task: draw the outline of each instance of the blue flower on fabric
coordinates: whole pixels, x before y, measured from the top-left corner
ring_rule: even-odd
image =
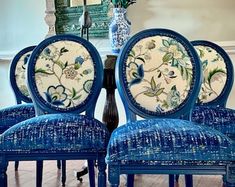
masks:
[[[139,65],[138,65],[135,63],[130,63],[129,66],[128,75],[130,79],[129,86],[130,88],[132,85],[139,84],[141,82],[144,77],[144,73],[143,64]]]
[[[89,94],[91,91],[92,86],[93,84],[93,80],[89,80],[85,81],[85,83],[83,84],[83,88],[85,92]]]
[[[78,64],[82,65],[84,61],[84,58],[80,56],[78,56],[77,58],[76,56],[75,63],[76,64],[80,63]]]
[[[164,110],[160,105],[159,103],[158,106],[156,108],[156,112],[162,113],[163,111],[164,113]]]
[[[56,57],[57,55],[58,57],[58,49],[56,47],[52,46],[51,45],[49,49],[49,47],[45,48],[41,54],[41,57],[47,60],[50,60]]]
[[[57,85],[59,86],[54,87],[56,86],[49,86],[47,90],[47,92],[45,92],[46,98],[47,101],[52,104],[57,106],[64,105],[64,102],[67,98],[67,94],[65,92],[65,87],[62,85]]]
[[[75,62],[74,69],[76,69],[76,70],[80,68],[84,61],[84,58],[80,56],[79,56],[75,58]]]
[[[44,54],[48,56],[50,56],[51,52],[52,51],[48,48],[47,47],[44,51]]]
[[[177,89],[175,85],[173,86],[172,87],[170,91],[167,95],[167,97],[166,101],[169,107],[173,108],[177,108],[175,107],[179,106],[180,102],[181,102],[180,93]]]

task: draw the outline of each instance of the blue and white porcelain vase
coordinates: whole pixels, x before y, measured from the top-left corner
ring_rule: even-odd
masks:
[[[113,17],[111,20],[109,27],[109,37],[111,44],[112,52],[113,54],[117,54],[121,51],[120,50],[127,40],[129,39],[130,35],[130,26],[131,24],[129,20],[127,20],[126,15],[127,10],[124,8],[113,8]]]

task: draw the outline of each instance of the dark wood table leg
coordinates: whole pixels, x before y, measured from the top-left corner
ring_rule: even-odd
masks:
[[[105,106],[103,112],[103,118],[102,120],[103,122],[107,127],[110,133],[115,129],[117,128],[119,121],[119,119],[117,107],[115,97],[115,91],[116,87],[115,78],[115,67],[117,56],[113,55],[108,55],[104,65],[104,75],[103,88],[107,89],[106,90],[106,99]]]
[[[113,55],[107,55],[107,57],[104,64],[104,75],[103,88],[107,89],[106,90],[106,100],[103,112],[103,115],[102,120],[105,125],[107,125],[107,127],[110,132],[110,133],[118,126],[119,120],[118,112],[115,97],[115,91],[116,87],[115,78],[115,67],[117,56]],[[76,176],[78,181],[82,182],[82,176],[86,175],[88,172],[88,168],[86,167],[80,171],[77,172]]]

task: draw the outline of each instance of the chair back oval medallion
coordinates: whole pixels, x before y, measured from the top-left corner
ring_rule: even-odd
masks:
[[[137,36],[132,39],[131,44],[122,49],[128,51],[126,56],[124,55],[119,59],[119,63],[124,60],[122,64],[124,80],[123,85],[132,104],[137,111],[139,110],[146,114],[155,115],[169,114],[174,113],[184,107],[185,104],[192,95],[192,90],[195,85],[195,76],[199,76],[199,73],[194,72],[195,66],[199,60],[195,51],[190,44],[190,43],[180,36],[168,30],[148,30],[138,36]]]
[[[65,37],[61,36],[57,41],[50,40],[45,46],[41,46],[38,50],[37,54],[32,58],[35,58],[33,76],[35,76],[36,97],[48,106],[56,110],[63,111],[74,110],[82,105],[85,105],[87,100],[89,96],[96,93],[92,93],[95,89],[96,85],[94,81],[96,74],[102,72],[102,66],[100,58],[95,48],[89,43],[89,47],[87,46],[88,42],[87,42],[81,38],[69,35],[67,38],[65,34]],[[101,83],[100,78],[97,79],[95,81]],[[83,42],[85,43],[81,43],[80,40]]]
[[[200,59],[202,65],[203,75],[203,79],[201,89],[198,98],[198,104],[213,104],[226,103],[227,99],[232,87],[234,74],[233,71],[233,66],[231,60],[225,51],[219,46],[211,42],[207,41],[200,40],[198,41],[193,41],[192,43],[196,49]]]

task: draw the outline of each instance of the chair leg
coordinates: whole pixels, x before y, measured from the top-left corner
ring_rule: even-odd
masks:
[[[98,158],[98,187],[106,187],[106,167],[105,158],[103,154],[102,156]]]
[[[120,182],[120,177],[119,166],[113,165],[109,165],[108,170],[108,178],[110,185],[110,187],[118,187]]]
[[[43,161],[37,161],[36,164],[36,187],[42,187],[42,183],[43,169]]]
[[[169,187],[174,187],[175,180],[175,176],[173,175],[169,175]]]
[[[4,155],[2,158],[0,155],[0,183],[1,187],[7,187],[8,183],[7,185],[7,175],[6,170],[7,172],[8,161],[6,161]]]
[[[179,175],[176,175],[175,178],[175,180],[178,184],[179,179]]]
[[[62,160],[61,163],[62,161],[62,169],[61,178],[62,186],[65,186],[66,178],[66,160]]]
[[[128,174],[127,177],[127,187],[134,187],[134,174]]]
[[[60,171],[61,167],[61,161],[59,160],[57,160],[57,167]]]
[[[226,175],[224,175],[223,178],[223,187],[235,187],[235,183],[228,182],[227,179]]]
[[[15,161],[15,171],[18,171],[19,163],[19,161]]]
[[[94,164],[94,160],[89,160],[87,161],[88,163],[88,171],[89,177],[90,187],[95,187],[95,177]]]
[[[188,187],[193,187],[193,176],[191,175],[185,175],[185,186]]]

